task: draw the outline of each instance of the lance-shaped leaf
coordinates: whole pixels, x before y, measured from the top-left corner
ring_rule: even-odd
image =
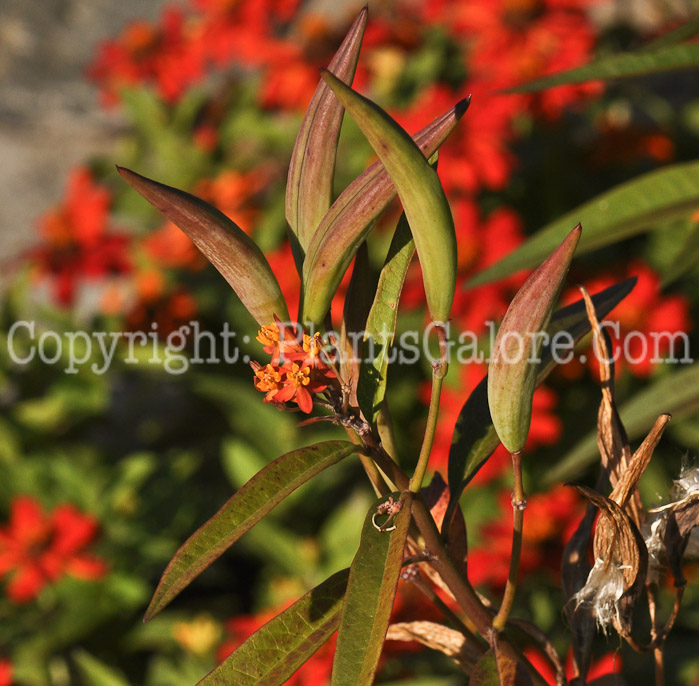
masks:
[[[622,184],[600,195],[544,227],[513,252],[499,262],[481,272],[468,282],[467,286],[472,287],[496,280],[523,269],[534,267],[558,244],[572,224],[579,222],[587,227],[578,247],[578,255],[612,244],[639,233],[661,226],[668,221],[690,215],[699,204],[699,160],[664,167]]]
[[[186,234],[229,283],[249,312],[261,326],[272,323],[275,315],[283,321],[289,321],[288,310],[277,280],[261,250],[248,235],[220,211],[206,202],[190,194],[149,179],[127,169],[117,167],[120,174],[131,186]]]
[[[423,273],[427,303],[433,320],[444,323],[448,320],[454,295],[456,276],[456,240],[452,215],[438,176],[410,136],[388,115],[379,107],[354,91],[328,72],[324,70],[323,77],[367,138],[394,182],[414,238]],[[308,298],[314,294],[310,286],[313,281],[309,272],[308,287],[305,291],[307,308],[305,313],[311,322],[317,323],[325,316],[326,308],[322,299]]]
[[[365,242],[357,252],[353,267],[352,274],[345,298],[343,309],[343,315],[340,334],[340,348],[343,353],[340,358],[340,376],[348,384],[350,395],[349,402],[352,407],[357,407],[357,384],[362,357],[361,342],[376,288],[376,279],[370,262],[368,248]]]
[[[227,549],[295,489],[326,468],[340,461],[357,450],[357,446],[345,441],[327,441],[290,452],[278,458],[266,466],[229,499],[223,507],[182,545],[170,562],[164,572],[145,615],[146,622],[157,614],[197,576],[209,566]]]
[[[672,283],[699,265],[699,224],[692,222],[692,226],[686,236],[676,253],[672,262],[664,271],[661,289],[664,290]]]
[[[497,651],[497,658],[490,649],[476,664],[471,675],[469,683],[470,686],[531,686],[533,683],[532,679],[523,663],[515,660]]]
[[[197,686],[279,686],[286,683],[296,670],[317,651],[338,627],[349,571],[343,569],[310,591],[288,608],[261,627],[245,641],[215,669],[199,682]]]
[[[695,364],[662,377],[619,407],[619,412],[630,441],[638,438],[652,426],[658,416],[663,413],[670,413],[676,420],[689,415],[699,410],[699,365]],[[599,459],[597,448],[597,432],[593,431],[588,434],[552,468],[542,478],[546,485],[577,476],[589,465]]]
[[[684,69],[699,68],[699,43],[673,45],[652,50],[645,50],[608,56],[580,67],[535,79],[507,90],[510,93],[523,93],[534,92],[561,85],[576,84],[592,80],[606,80],[633,77]]]
[[[398,304],[408,267],[415,251],[415,245],[405,215],[402,215],[395,232],[381,273],[372,306],[366,321],[362,360],[357,392],[359,405],[367,421],[374,423],[385,396],[390,350],[393,344],[398,312]]]
[[[352,182],[335,201],[315,232],[304,265],[304,290],[306,301],[311,301],[306,307],[307,311],[328,311],[333,296],[357,249],[372,228],[374,222],[396,195],[396,188],[380,160],[373,164]],[[470,103],[470,97],[461,101],[414,136],[414,140],[428,160],[438,150],[466,111]]]
[[[665,33],[659,37],[642,46],[644,50],[654,50],[668,46],[681,43],[699,34],[699,17],[695,17],[674,29]]]
[[[373,519],[381,500],[369,510],[363,527],[359,548],[352,563],[338,636],[331,681],[331,686],[371,686],[378,664],[389,623],[411,518],[412,495],[406,492],[401,497],[401,508],[385,531],[378,530]],[[379,517],[375,519],[380,526],[383,517]]]
[[[289,168],[286,193],[286,215],[289,226],[301,249],[298,264],[301,265],[309,244],[318,225],[331,205],[336,154],[344,109],[326,83],[321,80],[312,98],[298,133]],[[365,6],[358,15],[328,68],[337,78],[348,84],[353,81],[367,19],[367,10]]]
[[[451,511],[455,508],[462,491],[498,446],[499,440],[493,426],[487,399],[487,375],[472,392],[462,408],[456,423],[449,455],[448,474],[451,493],[450,510],[446,520],[450,520]],[[574,344],[579,341],[591,330],[584,303],[582,299],[554,313],[547,330],[551,338],[566,331]],[[636,283],[636,279],[632,278],[614,285],[594,295],[592,299],[598,317],[604,317],[630,292]],[[544,344],[541,353],[541,362],[537,378],[537,385],[542,383],[556,364],[557,357],[552,354],[550,342]]]
[[[553,309],[581,234],[581,228],[579,224],[542,265],[532,273],[513,299],[504,317],[494,343],[488,374],[488,401],[494,427],[502,443],[512,453],[523,450],[531,421],[532,399],[537,379],[539,354],[544,340],[541,334],[546,332]]]

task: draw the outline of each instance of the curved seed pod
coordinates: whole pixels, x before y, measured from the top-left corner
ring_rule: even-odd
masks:
[[[488,401],[494,426],[499,438],[508,451],[514,453],[523,449],[530,427],[532,408],[532,399],[536,384],[539,356],[551,314],[583,229],[578,225],[538,269],[533,272],[515,296],[504,317],[494,343],[488,375]]]
[[[286,196],[286,218],[292,232],[296,237],[301,252],[298,264],[302,264],[302,259],[317,227],[331,205],[333,186],[333,173],[335,165],[337,146],[344,111],[343,107],[327,84],[321,80],[309,105],[298,133],[288,173]],[[327,68],[345,83],[351,84],[355,73],[362,40],[367,21],[368,10],[365,6],[358,15],[330,64]]]
[[[456,275],[456,243],[452,216],[438,177],[419,148],[408,134],[379,107],[354,91],[328,72],[324,70],[323,77],[368,139],[391,178],[401,199],[415,242],[422,268],[428,305],[432,317],[435,321],[444,322],[448,319],[454,294]],[[356,234],[348,241],[346,236],[320,259],[315,255],[304,275],[304,318],[317,323],[324,317],[333,292],[332,285],[339,282],[358,244]]]
[[[262,252],[252,239],[219,210],[202,200],[190,194],[149,179],[125,168],[117,167],[118,172],[130,185],[185,233],[224,277],[231,286],[247,309],[260,325],[271,324],[276,316],[283,321],[288,321],[289,317],[287,307],[276,278]]]
[[[304,263],[305,294],[309,311],[328,310],[333,296],[359,246],[373,227],[373,222],[384,210],[396,194],[396,189],[381,161],[377,161],[356,178],[338,197],[317,228]],[[426,127],[414,135],[413,139],[426,157],[430,159],[444,142],[468,108],[470,101],[470,95],[456,104]]]

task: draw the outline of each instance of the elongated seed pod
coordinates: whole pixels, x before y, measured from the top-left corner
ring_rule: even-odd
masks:
[[[130,185],[185,233],[224,277],[236,293],[246,308],[260,325],[273,323],[275,315],[284,322],[289,320],[288,310],[277,280],[261,250],[251,238],[219,210],[193,195],[149,179],[125,168],[117,167],[118,172]]]
[[[494,343],[488,374],[488,400],[494,427],[503,445],[512,453],[522,450],[526,441],[531,421],[533,393],[535,389],[540,350],[551,315],[580,237],[582,229],[580,224],[568,234],[560,245],[525,282],[513,299],[503,319]]]
[[[323,71],[323,77],[369,141],[395,185],[413,235],[422,270],[428,307],[433,320],[444,323],[448,320],[454,295],[456,279],[456,240],[452,215],[438,176],[410,136],[391,117],[375,104],[352,90],[328,71]],[[325,313],[310,312],[311,321]]]

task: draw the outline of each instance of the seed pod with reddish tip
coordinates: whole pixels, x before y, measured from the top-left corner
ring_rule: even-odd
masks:
[[[289,318],[287,307],[276,278],[262,252],[252,239],[219,210],[202,200],[188,193],[151,180],[125,168],[117,167],[118,172],[131,186],[186,234],[229,283],[247,309],[260,325],[271,324],[276,316],[286,322]]]
[[[329,308],[333,297],[358,248],[371,230],[375,221],[396,195],[396,188],[380,160],[369,167],[342,191],[321,221],[310,243],[303,268],[305,307],[305,320],[317,315],[322,320]],[[470,96],[460,101],[412,137],[427,159],[431,158],[448,137],[467,110],[470,103]]]
[[[322,76],[366,137],[394,182],[414,239],[422,270],[428,308],[434,322],[445,323],[449,318],[456,282],[456,239],[452,215],[438,176],[410,136],[390,116],[374,103],[352,90],[328,71],[323,71]],[[307,298],[305,313],[313,323],[326,313],[317,306],[319,301],[313,300],[313,308],[307,300],[312,291],[308,287],[304,294]]]
[[[535,389],[540,350],[552,312],[581,234],[582,226],[578,225],[536,271],[532,273],[513,299],[504,317],[493,347],[488,376],[488,400],[494,427],[503,445],[511,452],[521,451],[526,441],[531,420],[533,394]]]
[[[327,84],[321,80],[312,98],[297,136],[288,174],[286,197],[286,215],[291,231],[296,237],[303,256],[319,223],[331,205],[337,145],[344,112],[344,108]],[[368,10],[365,6],[359,13],[343,42],[327,68],[347,85],[353,81],[367,19]]]

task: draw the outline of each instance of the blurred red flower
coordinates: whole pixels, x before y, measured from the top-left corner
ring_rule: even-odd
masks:
[[[447,473],[448,457],[456,422],[465,403],[473,390],[487,372],[486,365],[474,362],[454,367],[460,375],[460,386],[457,390],[449,386],[443,388],[440,403],[440,412],[429,465],[431,470]],[[525,451],[530,452],[539,446],[555,444],[562,434],[562,422],[555,412],[557,397],[552,389],[542,386],[535,391],[533,398],[533,415]],[[485,485],[500,476],[510,465],[510,454],[500,445],[474,478],[474,483]],[[425,383],[421,390],[421,397],[425,403],[429,402],[430,385]]]
[[[613,325],[618,322],[618,333],[612,326],[604,325],[612,339],[617,374],[626,369],[636,376],[648,377],[664,355],[673,354],[680,360],[686,353],[680,337],[671,344],[673,334],[690,331],[692,327],[688,299],[683,295],[665,295],[661,293],[659,276],[647,265],[636,261],[626,265],[623,273],[601,276],[584,282],[589,293],[596,293],[625,278],[636,276],[638,280],[633,290],[607,317],[606,321]],[[580,376],[583,368],[577,359],[562,368],[562,374],[570,378]],[[570,303],[580,298],[579,289],[572,289],[566,294],[565,302]],[[595,371],[598,367],[595,355],[589,355],[590,364]]]
[[[12,686],[12,666],[9,660],[0,659],[0,686]]]
[[[103,560],[82,551],[96,536],[98,527],[94,518],[80,512],[71,504],[58,505],[48,516],[37,501],[28,496],[16,496],[11,504],[10,519],[7,525],[0,530],[0,578],[9,577],[6,592],[9,599],[17,604],[34,600],[45,586],[56,581],[66,574],[85,580],[97,580],[107,573],[107,567]]]
[[[622,659],[620,655],[616,653],[607,653],[591,664],[587,677],[589,681],[611,674],[620,674],[622,669]],[[525,648],[524,653],[527,658],[549,685],[556,686],[556,677],[553,669],[549,661],[538,651],[532,648]],[[566,659],[565,666],[566,677],[570,680],[574,678],[572,656],[572,652],[569,652]]]
[[[583,511],[584,505],[573,489],[560,485],[546,493],[539,493],[528,497],[524,525],[520,575],[535,572],[547,572],[557,580],[564,546],[577,526]],[[512,534],[511,514],[512,510],[510,491],[504,491],[500,497],[500,509],[502,514],[498,521],[491,521],[483,527],[480,533],[483,543],[469,550],[468,563],[468,577],[474,585],[487,585],[497,588],[503,587],[507,579],[511,552]]]
[[[38,222],[42,243],[31,252],[39,277],[48,277],[52,280],[56,302],[62,305],[71,305],[75,299],[77,285],[84,279],[95,279],[109,275],[122,274],[130,271],[131,263],[128,249],[131,241],[130,236],[110,231],[109,218],[111,195],[107,188],[96,183],[90,171],[83,167],[77,167],[70,175],[66,197],[63,203],[43,215]]]

